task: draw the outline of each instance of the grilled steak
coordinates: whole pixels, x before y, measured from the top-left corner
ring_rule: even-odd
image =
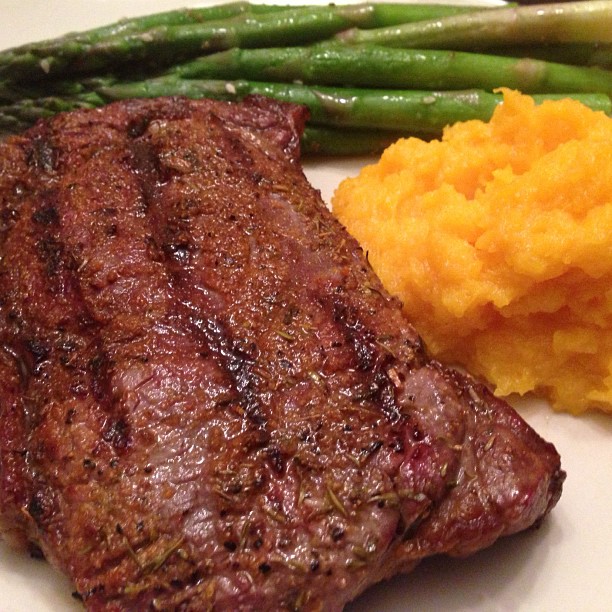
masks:
[[[372,272],[358,245],[331,215],[299,169],[298,144],[305,112],[300,108],[253,97],[240,105],[179,99],[132,101],[60,116],[0,145],[1,248],[0,277],[0,528],[5,539],[36,547],[72,580],[89,610],[338,610],[373,582],[410,569],[423,557],[440,553],[464,555],[538,522],[558,500],[564,476],[557,453],[508,406],[476,382],[429,359],[419,337]]]

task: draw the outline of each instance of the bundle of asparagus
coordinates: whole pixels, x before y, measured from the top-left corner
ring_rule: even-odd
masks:
[[[183,9],[119,21],[114,24],[0,52],[0,133],[10,133],[23,129],[41,117],[76,108],[91,108],[125,98],[171,95],[237,100],[254,93],[308,105],[311,116],[304,138],[305,150],[334,154],[375,152],[403,134],[437,137],[445,125],[472,118],[487,120],[502,97],[495,88],[511,87],[533,95],[537,102],[552,97],[575,97],[592,108],[612,114],[612,0],[585,0],[576,2],[495,8],[429,4],[369,3],[364,4],[290,7],[281,5],[235,2],[197,9]]]

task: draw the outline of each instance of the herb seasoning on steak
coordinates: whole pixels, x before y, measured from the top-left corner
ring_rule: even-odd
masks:
[[[306,112],[300,108],[254,97],[240,104],[179,99],[138,100],[58,116],[0,145],[0,530],[6,540],[34,546],[70,577],[88,610],[339,610],[372,583],[411,568],[423,557],[440,553],[464,555],[540,521],[559,498],[563,478],[558,455],[510,407],[478,383],[429,359],[416,332],[374,275],[358,245],[335,220],[299,168],[298,143]]]

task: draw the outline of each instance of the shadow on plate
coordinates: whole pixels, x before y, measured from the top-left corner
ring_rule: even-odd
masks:
[[[552,516],[540,528],[499,540],[491,547],[466,558],[437,557],[424,560],[413,572],[373,586],[346,608],[345,612],[371,612],[375,610],[390,612],[444,612],[505,611],[523,609],[526,601],[533,601],[538,597],[534,589],[539,579],[546,579],[542,574],[546,557],[552,553],[560,536],[560,530]]]

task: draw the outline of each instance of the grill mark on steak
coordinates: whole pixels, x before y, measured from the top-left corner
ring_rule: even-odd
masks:
[[[343,327],[346,341],[353,349],[355,357],[355,369],[368,374],[360,388],[361,398],[374,401],[391,422],[395,423],[402,418],[401,409],[396,400],[396,387],[401,384],[398,373],[392,368],[393,359],[391,354],[377,346],[374,331],[366,327],[363,321],[345,304],[336,299],[333,304],[333,320]],[[393,374],[389,374],[390,370]]]
[[[141,178],[141,186],[148,213],[149,229],[153,243],[160,246],[171,285],[177,301],[176,307],[191,333],[196,332],[202,343],[202,355],[209,355],[220,361],[222,369],[228,374],[237,395],[232,399],[243,408],[248,418],[257,426],[264,427],[267,419],[263,416],[255,391],[256,378],[253,372],[253,359],[244,351],[239,348],[220,319],[214,315],[224,304],[216,292],[205,286],[198,288],[198,294],[204,299],[194,300],[188,280],[193,267],[191,256],[197,249],[190,232],[191,214],[195,214],[195,203],[184,201],[176,211],[157,195],[157,186],[170,181],[172,177],[188,170],[193,171],[192,165],[197,160],[188,151],[180,161],[174,157],[164,164],[156,163],[158,156],[152,146],[145,141],[141,140],[135,143],[130,143],[135,171]],[[148,122],[147,127],[141,126],[139,130],[131,132],[130,136],[142,136],[150,126]],[[218,127],[222,129],[222,122],[218,121]]]
[[[539,520],[557,501],[563,476],[555,450],[538,438],[507,405],[489,395],[483,387],[428,360],[419,338],[370,270],[357,245],[328,213],[296,165],[301,109],[256,98],[237,106],[214,102],[163,99],[116,104],[102,110],[61,116],[0,147],[2,212],[1,312],[0,391],[0,514],[5,535],[37,542],[51,560],[70,575],[89,610],[196,609],[339,609],[370,583],[410,567],[428,553],[467,553]],[[26,398],[33,399],[37,418],[26,420]],[[37,247],[43,238],[54,248]]]
[[[46,151],[45,163],[34,163],[28,151],[24,155],[25,164],[37,168],[31,177],[25,167],[20,174],[20,213],[26,212],[12,218],[12,223],[4,228],[2,261],[1,261],[6,322],[2,329],[2,342],[6,352],[11,355],[19,371],[20,394],[12,393],[12,405],[4,407],[4,417],[12,421],[11,427],[24,433],[28,451],[12,456],[19,464],[18,470],[23,478],[14,478],[13,502],[21,504],[22,514],[14,520],[27,533],[36,528],[44,528],[57,511],[57,496],[39,467],[40,461],[46,459],[48,445],[31,434],[42,427],[47,417],[50,395],[47,386],[52,337],[47,336],[43,328],[46,316],[34,301],[19,301],[19,294],[32,295],[47,284],[42,293],[53,299],[57,296],[57,279],[47,283],[51,276],[48,256],[51,250],[40,247],[52,243],[52,230],[36,222],[30,224],[29,219],[35,220],[40,207],[35,194],[43,193],[41,200],[47,207],[53,187],[47,172],[52,170],[49,160],[53,158],[44,133],[36,142],[40,151]],[[35,319],[41,314],[41,325],[32,325],[29,317],[33,314]],[[57,263],[57,252],[53,249],[53,269]],[[14,270],[22,270],[25,261],[27,272],[19,274]],[[31,230],[24,229],[31,224]]]
[[[248,418],[256,425],[263,427],[267,421],[261,410],[254,387],[257,379],[253,374],[253,362],[244,352],[237,349],[224,331],[219,321],[212,319],[202,319],[195,315],[190,318],[192,324],[206,341],[207,348],[221,357],[225,368],[229,373],[238,395],[237,401],[244,410]]]
[[[34,170],[38,170],[48,174],[52,172],[55,168],[57,160],[56,155],[56,151],[48,137],[48,135],[44,132],[39,134],[31,140],[31,145],[28,149],[27,154],[27,162]]]

